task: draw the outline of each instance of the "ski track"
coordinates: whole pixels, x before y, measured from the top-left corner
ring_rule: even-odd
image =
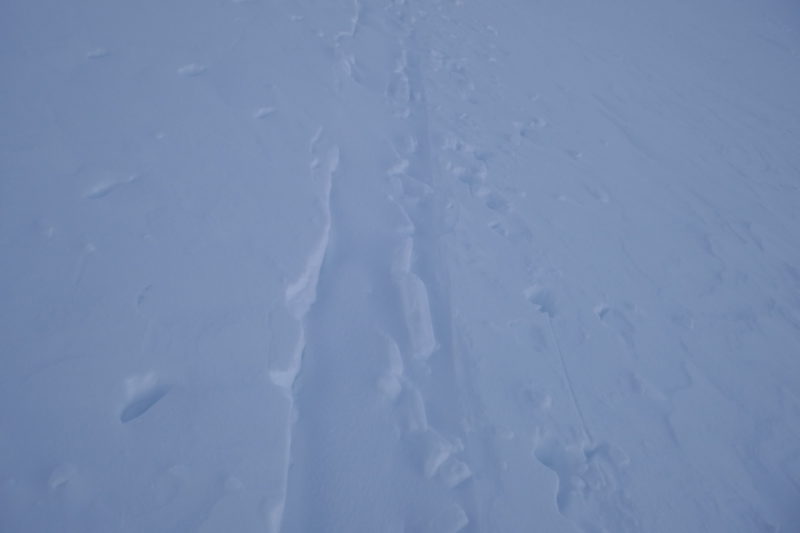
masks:
[[[475,451],[470,428],[473,407],[466,399],[475,397],[461,359],[463,355],[456,339],[448,270],[447,244],[444,238],[452,229],[449,213],[453,206],[451,194],[440,175],[431,137],[431,125],[425,85],[423,79],[421,50],[427,50],[420,37],[421,31],[413,23],[405,26],[393,78],[386,90],[387,98],[396,105],[396,116],[405,121],[410,132],[404,145],[393,147],[399,161],[387,172],[397,180],[402,194],[399,202],[407,206],[404,210],[414,226],[425,230],[413,236],[412,253],[402,254],[415,260],[403,260],[405,279],[398,281],[418,285],[420,296],[417,307],[406,304],[411,339],[422,339],[423,349],[413,351],[424,359],[433,356],[430,366],[430,388],[437,393],[435,398],[426,399],[431,408],[449,414],[448,427],[430,430],[437,439],[446,433],[449,443],[438,453],[432,453],[426,466],[426,478],[438,473],[439,481],[451,489],[461,486],[462,490],[453,494],[454,502],[450,507],[450,529],[435,526],[433,530],[484,530],[482,513],[473,478]],[[416,307],[426,310],[427,317],[418,323],[431,325],[420,328],[416,326]],[[401,17],[413,21],[416,15],[407,8]]]
[[[378,327],[386,350],[385,370],[373,386],[392,414],[396,434],[374,436],[390,456],[383,459],[403,465],[409,456],[416,465],[414,483],[432,484],[430,489],[442,503],[432,509],[424,501],[410,504],[430,508],[421,516],[398,516],[403,525],[419,531],[446,532],[481,529],[480,505],[474,489],[466,398],[472,396],[454,342],[446,254],[441,236],[446,235],[449,200],[445,186],[437,179],[420,55],[415,12],[410,3],[398,2],[384,10],[385,21],[365,20],[360,4],[356,1],[350,28],[335,35],[334,46],[344,78],[335,85],[340,92],[364,89],[363,79],[358,73],[359,59],[345,51],[349,42],[361,35],[360,27],[371,22],[389,26],[395,64],[388,66],[388,82],[382,98],[394,117],[391,148],[396,160],[385,168],[384,199],[399,212],[399,223],[385,232],[396,237],[365,254],[342,228],[336,231],[337,250],[330,262],[330,272],[324,267],[330,235],[343,206],[331,207],[330,177],[336,166],[322,165],[323,227],[321,239],[309,255],[303,273],[286,288],[286,306],[296,321],[303,323],[288,368],[272,371],[273,382],[288,392],[301,432],[290,431],[287,440],[287,485],[284,499],[275,508],[272,530],[306,530],[322,523],[329,527],[344,526],[343,509],[332,507],[335,496],[324,494],[328,488],[317,486],[329,477],[328,466],[315,460],[327,454],[318,446],[326,446],[333,460],[353,461],[339,449],[347,446],[334,430],[325,430],[335,421],[319,419],[301,408],[307,402],[325,402],[325,392],[314,386],[323,374],[338,373],[330,360],[305,358],[323,357],[319,350],[307,347],[336,346],[338,341],[322,327],[308,329],[306,322],[319,293],[327,295],[318,312],[323,316],[336,306],[337,290],[333,285],[349,275],[341,268],[349,262],[358,261],[378,286],[388,279],[397,295],[392,304],[403,319],[406,331],[399,331],[388,322]],[[319,142],[319,132],[312,141],[312,153]],[[362,516],[346,527],[368,520]],[[353,376],[341,376],[359,386]],[[319,517],[299,516],[314,511]],[[288,505],[289,523],[283,518]],[[354,214],[342,212],[343,219]]]

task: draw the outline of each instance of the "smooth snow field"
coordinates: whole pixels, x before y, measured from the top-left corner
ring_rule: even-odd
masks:
[[[675,533],[800,532],[800,3],[791,0],[2,0],[0,15],[0,533],[475,533]]]

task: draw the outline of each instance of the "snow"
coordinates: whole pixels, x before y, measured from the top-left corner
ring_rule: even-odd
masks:
[[[696,0],[692,2],[449,0],[217,0],[128,2],[9,0],[2,7],[0,135],[0,531],[401,532],[551,531],[556,532],[795,531],[800,525],[800,80],[800,15],[791,0]]]

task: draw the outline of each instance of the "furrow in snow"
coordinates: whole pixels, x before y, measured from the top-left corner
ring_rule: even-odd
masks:
[[[286,500],[287,485],[291,460],[292,439],[295,414],[294,384],[302,368],[304,354],[306,347],[306,317],[316,300],[320,274],[329,246],[332,222],[331,209],[331,193],[334,175],[339,165],[339,151],[337,146],[320,147],[323,130],[320,126],[313,136],[310,143],[310,170],[312,178],[318,187],[318,197],[319,207],[322,217],[322,226],[319,239],[307,257],[303,270],[294,282],[290,283],[285,290],[284,306],[297,324],[297,337],[286,364],[281,368],[271,369],[269,374],[272,382],[283,390],[289,400],[288,405],[289,413],[284,454],[285,473],[282,499],[273,506],[269,513],[271,532],[278,533],[281,529]]]
[[[424,434],[428,449],[423,471],[428,478],[435,476],[447,488],[454,489],[473,476],[469,464],[472,451],[463,424],[469,416],[465,400],[469,387],[453,343],[453,320],[447,278],[447,256],[440,237],[448,232],[450,199],[446,186],[438,179],[430,138],[430,125],[418,41],[418,28],[414,27],[415,14],[407,7],[400,19],[406,22],[402,45],[390,84],[386,92],[387,100],[396,109],[395,116],[404,121],[407,133],[403,141],[394,145],[398,161],[387,172],[402,192],[398,198],[414,227],[424,228],[424,232],[414,232],[399,252],[403,267],[394,277],[402,293],[411,355],[422,359],[431,374],[414,386],[423,399],[423,405],[429,405],[438,413],[448,413],[437,422],[443,427],[431,426]],[[473,482],[452,493],[454,507],[463,519],[452,523],[453,531],[468,527],[480,527],[482,520]]]

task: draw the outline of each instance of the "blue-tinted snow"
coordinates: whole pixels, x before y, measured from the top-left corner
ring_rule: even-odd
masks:
[[[413,532],[545,531],[556,532],[794,531],[800,524],[800,97],[800,14],[792,1],[698,0],[692,2],[451,0],[226,0],[129,2],[8,0],[0,12],[0,531]]]

